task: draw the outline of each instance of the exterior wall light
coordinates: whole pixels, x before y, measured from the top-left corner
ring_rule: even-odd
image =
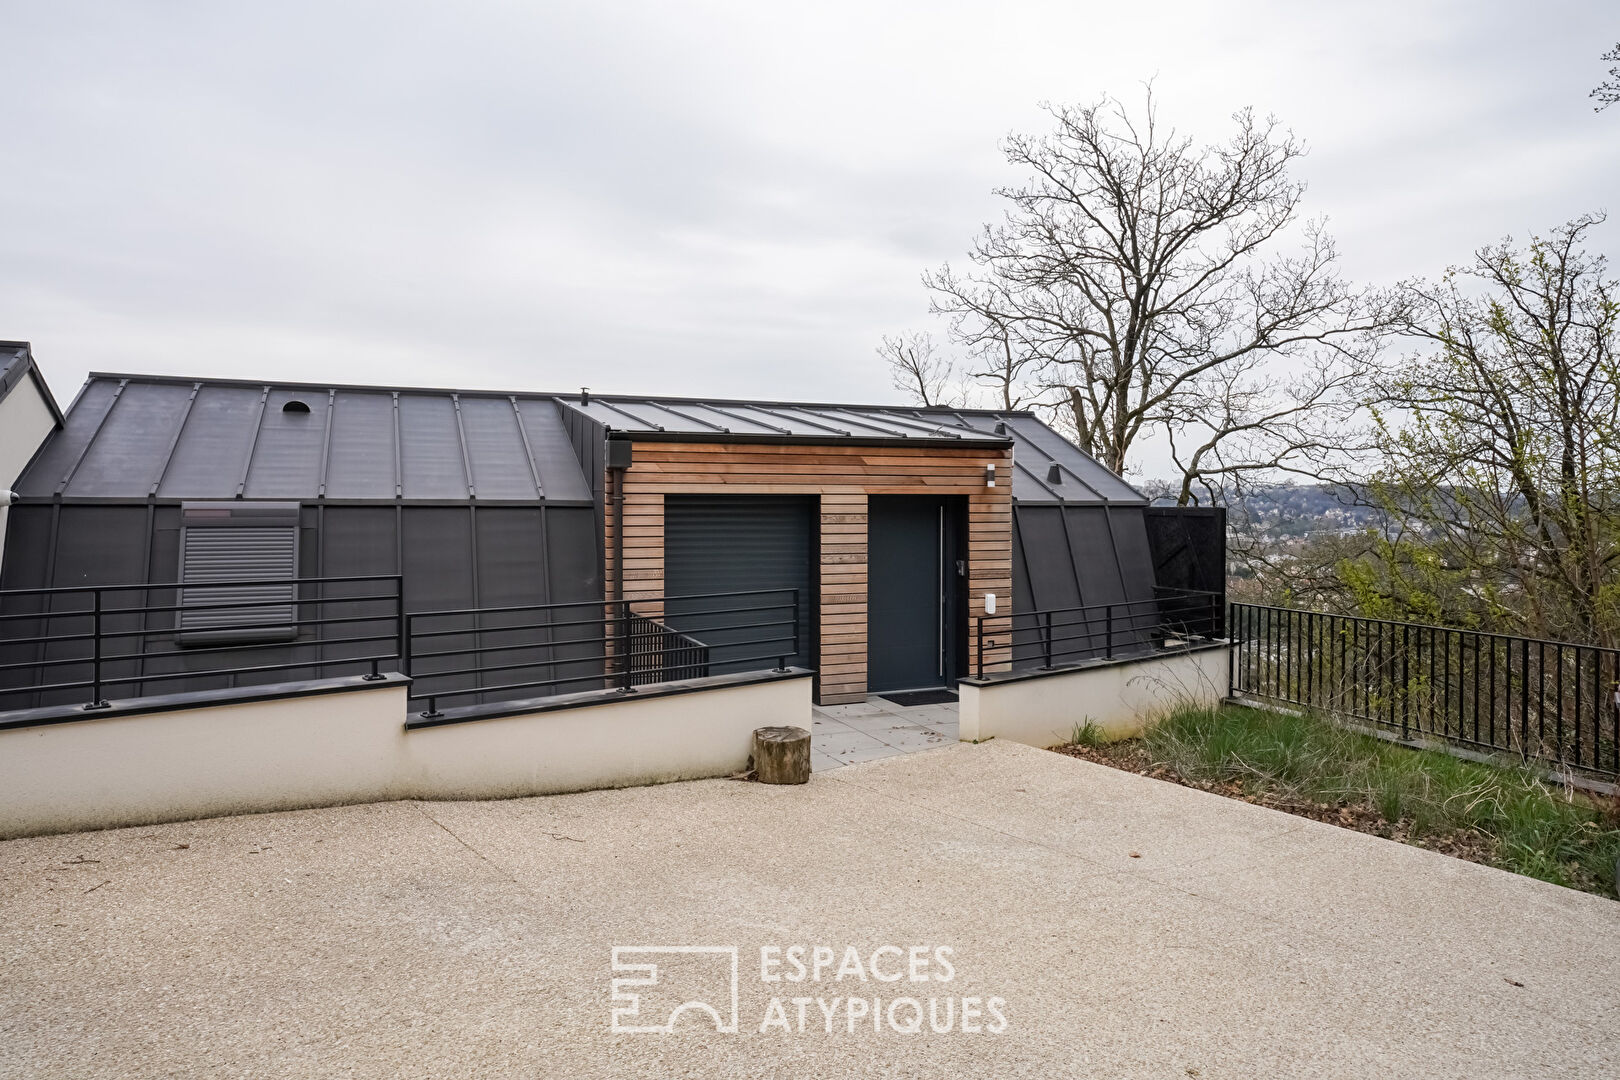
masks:
[[[996,466],[993,464],[985,464],[985,479],[986,487],[995,487],[996,483]]]

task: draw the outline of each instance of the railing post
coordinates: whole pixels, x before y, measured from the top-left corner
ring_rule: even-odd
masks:
[[[1049,610],[1043,613],[1043,653],[1045,669],[1050,670],[1053,666],[1053,641],[1052,612]]]
[[[92,702],[83,707],[86,711],[110,708],[110,704],[103,697],[102,674],[103,646],[102,641],[102,592],[99,588],[92,591],[93,600],[92,615],[93,663],[93,691]]]
[[[1105,605],[1105,659],[1113,659],[1113,604]]]
[[[795,587],[792,591],[793,600],[791,616],[792,622],[792,655],[796,657],[799,653],[800,649],[799,618],[800,610],[800,590]],[[784,672],[788,669],[787,657],[779,657],[777,671]]]
[[[985,616],[981,615],[976,617],[976,677],[982,678],[984,674],[984,642]]]
[[[397,648],[401,669],[401,673],[409,677],[411,664],[410,659],[411,646],[410,637],[410,621],[405,611],[403,595],[403,576],[395,576],[396,590],[396,622],[399,638]]]

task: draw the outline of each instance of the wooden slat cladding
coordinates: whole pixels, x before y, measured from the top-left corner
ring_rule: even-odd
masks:
[[[632,466],[625,472],[623,584],[627,598],[658,596],[664,592],[664,496],[674,494],[770,494],[819,496],[819,701],[824,704],[859,702],[866,698],[868,496],[891,494],[960,495],[968,497],[969,626],[965,627],[971,668],[978,650],[977,617],[983,613],[985,592],[997,594],[999,617],[986,622],[986,670],[1003,670],[1011,665],[1006,620],[1012,597],[1011,544],[1011,450],[876,446],[636,442]],[[607,506],[605,547],[610,576],[617,571],[614,508]],[[996,487],[985,487],[985,465],[996,464]]]

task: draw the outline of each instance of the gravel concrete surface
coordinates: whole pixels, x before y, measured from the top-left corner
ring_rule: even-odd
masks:
[[[375,804],[10,841],[0,849],[0,1075],[35,1077],[953,1077],[1595,1077],[1620,1075],[1620,904],[1390,842],[1035,749],[996,743],[954,746],[837,769],[796,788],[720,780],[499,802]],[[736,946],[739,957],[737,1033],[688,1008],[669,1034],[613,1033],[614,946]],[[729,971],[724,954],[620,954],[624,964],[658,962],[663,979],[622,1023],[661,1023],[685,1000],[704,999],[727,1019]],[[801,945],[837,958],[816,980],[763,982],[761,948]]]

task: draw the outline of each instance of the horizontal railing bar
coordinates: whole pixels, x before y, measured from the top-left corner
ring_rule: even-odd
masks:
[[[587,606],[615,606],[621,604],[652,604],[686,600],[791,594],[797,590],[785,589],[746,590],[700,594],[686,594],[618,600],[609,599],[545,604],[517,605],[496,607],[445,609],[411,612],[412,617],[419,618],[438,616],[544,610],[555,608]],[[789,606],[785,603],[771,606]]]
[[[367,664],[397,659],[397,654],[387,653],[352,657],[297,661],[271,665],[258,665],[220,670],[162,673],[106,678],[101,679],[102,685],[131,684],[185,678],[221,677],[304,668],[318,669],[344,664]]]
[[[169,651],[147,651],[124,653],[104,653],[100,659],[103,664],[134,661],[155,661],[163,658],[217,655],[228,652],[274,649],[314,649],[347,644],[382,642],[397,642],[398,634],[391,632],[386,634],[362,635],[330,638],[288,639],[265,641],[224,642],[216,645],[183,646]],[[0,664],[0,671],[80,664],[93,664],[97,658],[92,654],[79,655]],[[183,631],[178,633],[203,635],[219,633],[235,633],[245,629],[263,629],[231,626]],[[175,631],[161,631],[163,637],[173,636]],[[158,632],[147,636],[160,636]]]

